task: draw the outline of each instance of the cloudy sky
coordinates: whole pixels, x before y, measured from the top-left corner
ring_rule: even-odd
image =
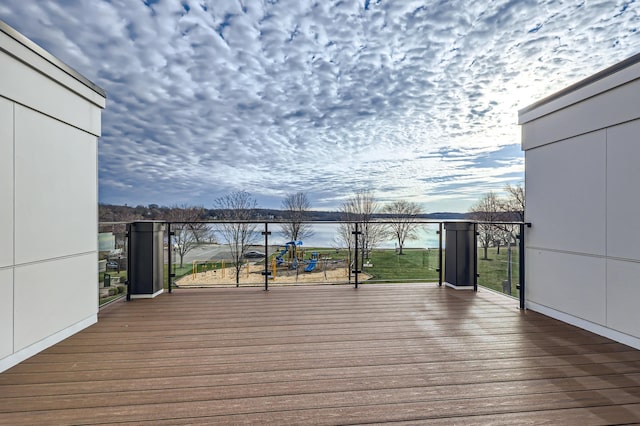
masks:
[[[484,192],[523,182],[524,165],[516,111],[567,86],[640,51],[640,5],[632,1],[421,0],[1,0],[0,18],[106,90],[108,96],[99,151],[100,202],[122,204],[194,204],[212,208],[214,199],[232,191],[247,190],[265,207],[279,207],[284,194],[306,191],[315,209],[333,209],[356,190],[372,189],[381,201],[404,199],[420,202],[427,211],[466,211]]]

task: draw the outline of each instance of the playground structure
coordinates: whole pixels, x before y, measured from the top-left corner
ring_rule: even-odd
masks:
[[[253,261],[243,261],[238,281],[242,285],[259,285],[264,282],[264,274],[268,275],[269,280],[280,285],[295,285],[299,283],[314,283],[341,282],[349,279],[349,266],[346,258],[342,256],[335,257],[328,251],[314,251],[305,253],[301,248],[302,243],[298,244],[289,242],[284,249],[280,248],[267,259],[267,267],[265,272],[265,260]],[[180,287],[193,287],[227,285],[236,285],[235,267],[233,263],[226,260],[210,260],[196,260],[192,262],[191,272],[176,280],[175,284]]]
[[[314,251],[310,260],[308,265],[305,267],[304,271],[307,272],[311,272],[316,268],[319,258],[319,253]]]
[[[298,266],[298,259],[304,258],[304,250],[300,247],[303,245],[302,241],[290,241],[285,244],[283,250],[279,254],[275,256],[276,266],[287,265],[291,269],[296,269]]]
[[[290,269],[297,269],[300,263],[305,263],[304,272],[311,272],[316,268],[319,259],[319,255],[317,251],[312,252],[311,257],[308,261],[304,260],[305,252],[302,248],[303,242],[298,240],[299,241],[290,241],[285,244],[281,252],[275,256],[272,262],[272,273],[275,277],[276,271],[278,266],[286,266]]]

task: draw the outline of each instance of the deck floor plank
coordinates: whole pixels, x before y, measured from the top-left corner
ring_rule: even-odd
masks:
[[[369,285],[356,290],[345,286],[273,287],[268,293],[256,288],[212,289],[180,289],[155,299],[116,303],[101,312],[99,323],[7,371],[0,375],[0,424],[357,424],[395,422],[410,424],[537,424],[544,423],[615,424],[640,422],[640,351],[532,312],[519,312],[516,301],[484,290],[477,293],[440,288],[431,284]]]

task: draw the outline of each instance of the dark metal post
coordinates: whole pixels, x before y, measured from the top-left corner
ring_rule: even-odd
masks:
[[[358,224],[356,221],[355,225],[355,229],[352,233],[354,236],[355,241],[354,246],[355,253],[354,264],[355,268],[351,271],[354,273],[355,285],[356,290],[358,287],[358,273],[360,272],[358,269],[358,235],[362,233],[358,230]]]
[[[265,239],[265,250],[264,271],[265,291],[268,291],[268,284],[269,276],[268,261],[269,257],[268,250],[268,236],[272,233],[268,231],[268,222],[265,222],[265,230],[261,233],[264,235]]]
[[[525,228],[525,224],[520,224],[519,227],[520,234],[519,237],[519,299],[520,309],[523,310],[525,309],[525,238],[524,234]]]
[[[167,271],[168,275],[168,292],[171,293],[172,291],[172,277],[176,276],[172,272],[172,253],[173,249],[172,244],[172,238],[173,233],[171,230],[171,223],[167,221],[167,253],[168,267]]]
[[[438,265],[438,269],[437,269],[439,276],[439,287],[441,287],[443,283],[443,270],[442,266],[443,262],[443,249],[442,245],[443,237],[443,224],[441,221],[439,224],[439,229],[437,232],[439,236],[439,242]]]
[[[478,249],[477,245],[478,231],[477,232],[478,224],[474,222],[473,229],[473,260],[472,260],[474,267],[473,266],[474,276],[474,292],[477,292],[478,288],[478,279],[479,275],[478,270],[478,256],[477,249]]]
[[[127,259],[127,276],[126,285],[127,289],[126,300],[129,301],[131,300],[131,286],[130,281],[131,259],[131,246],[130,242],[131,230],[131,223],[126,224],[126,231],[125,238],[126,236]]]

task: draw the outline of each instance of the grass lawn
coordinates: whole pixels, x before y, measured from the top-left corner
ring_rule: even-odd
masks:
[[[371,267],[364,266],[362,272],[373,276],[370,281],[390,282],[407,281],[438,281],[438,273],[436,270],[438,266],[438,249],[433,249],[429,250],[423,249],[405,249],[403,255],[398,255],[394,249],[373,249],[370,259],[365,259],[365,264],[371,264]],[[305,259],[309,258],[312,252],[317,252],[321,258],[330,258],[334,260],[343,259],[348,259],[348,251],[345,249],[305,248]],[[361,257],[358,262],[362,262]]]
[[[123,283],[126,281],[127,277],[127,271],[123,270],[120,272],[115,271],[111,270],[112,271],[100,272],[98,274],[98,280],[99,282],[103,282],[105,273],[109,274],[112,279],[115,277],[120,277],[120,282]]]
[[[373,251],[370,261],[373,266],[369,268],[364,268],[363,272],[374,276],[371,281],[379,281],[386,282],[419,280],[424,281],[438,281],[438,249],[406,249],[403,255],[399,255],[392,249],[388,250],[378,249]],[[499,254],[496,248],[488,248],[487,259],[483,259],[484,252],[480,247],[478,250],[478,284],[497,291],[502,292],[502,282],[508,278],[508,264],[507,247],[502,247]],[[515,286],[519,281],[519,251],[517,246],[511,248],[511,266],[512,270],[511,287],[511,295],[518,298],[518,291]],[[443,267],[444,265],[444,252],[443,254]]]
[[[403,255],[398,255],[395,249],[374,249],[368,262],[373,266],[363,268],[363,272],[372,276],[370,282],[405,282],[416,281],[437,282],[439,275],[437,271],[438,265],[438,249],[405,249]],[[496,248],[488,248],[487,259],[483,259],[484,250],[478,247],[478,284],[497,291],[502,292],[502,282],[507,279],[507,247],[501,247],[499,255]],[[312,252],[317,252],[321,258],[330,258],[335,260],[348,258],[347,250],[338,250],[326,248],[317,248],[307,247],[304,252],[306,259],[310,258]],[[512,251],[512,277],[511,282],[512,296],[518,297],[518,291],[515,286],[519,282],[518,253],[518,246],[513,246]],[[193,272],[193,264],[186,264],[181,267],[177,264],[172,268],[176,280]],[[198,264],[198,273],[205,270],[218,269],[222,267],[221,262],[209,262],[205,264]],[[165,289],[168,288],[168,268],[165,263]],[[120,274],[123,283],[126,278],[126,270]],[[229,267],[234,264],[225,262],[225,267]],[[444,266],[444,251],[443,253],[443,268]]]
[[[402,255],[398,255],[394,249],[377,249],[373,251],[369,260],[372,266],[363,268],[363,272],[372,275],[371,281],[391,282],[398,281],[438,281],[439,275],[437,271],[438,265],[438,249],[405,249]]]
[[[507,247],[501,247],[499,255],[496,248],[489,248],[487,254],[487,259],[484,259],[484,250],[478,247],[478,274],[479,272],[478,284],[497,291],[502,292],[502,281],[507,280],[508,266]],[[511,248],[511,259],[512,275],[511,284],[512,296],[518,297],[518,291],[515,285],[519,283],[519,248],[516,246]]]

